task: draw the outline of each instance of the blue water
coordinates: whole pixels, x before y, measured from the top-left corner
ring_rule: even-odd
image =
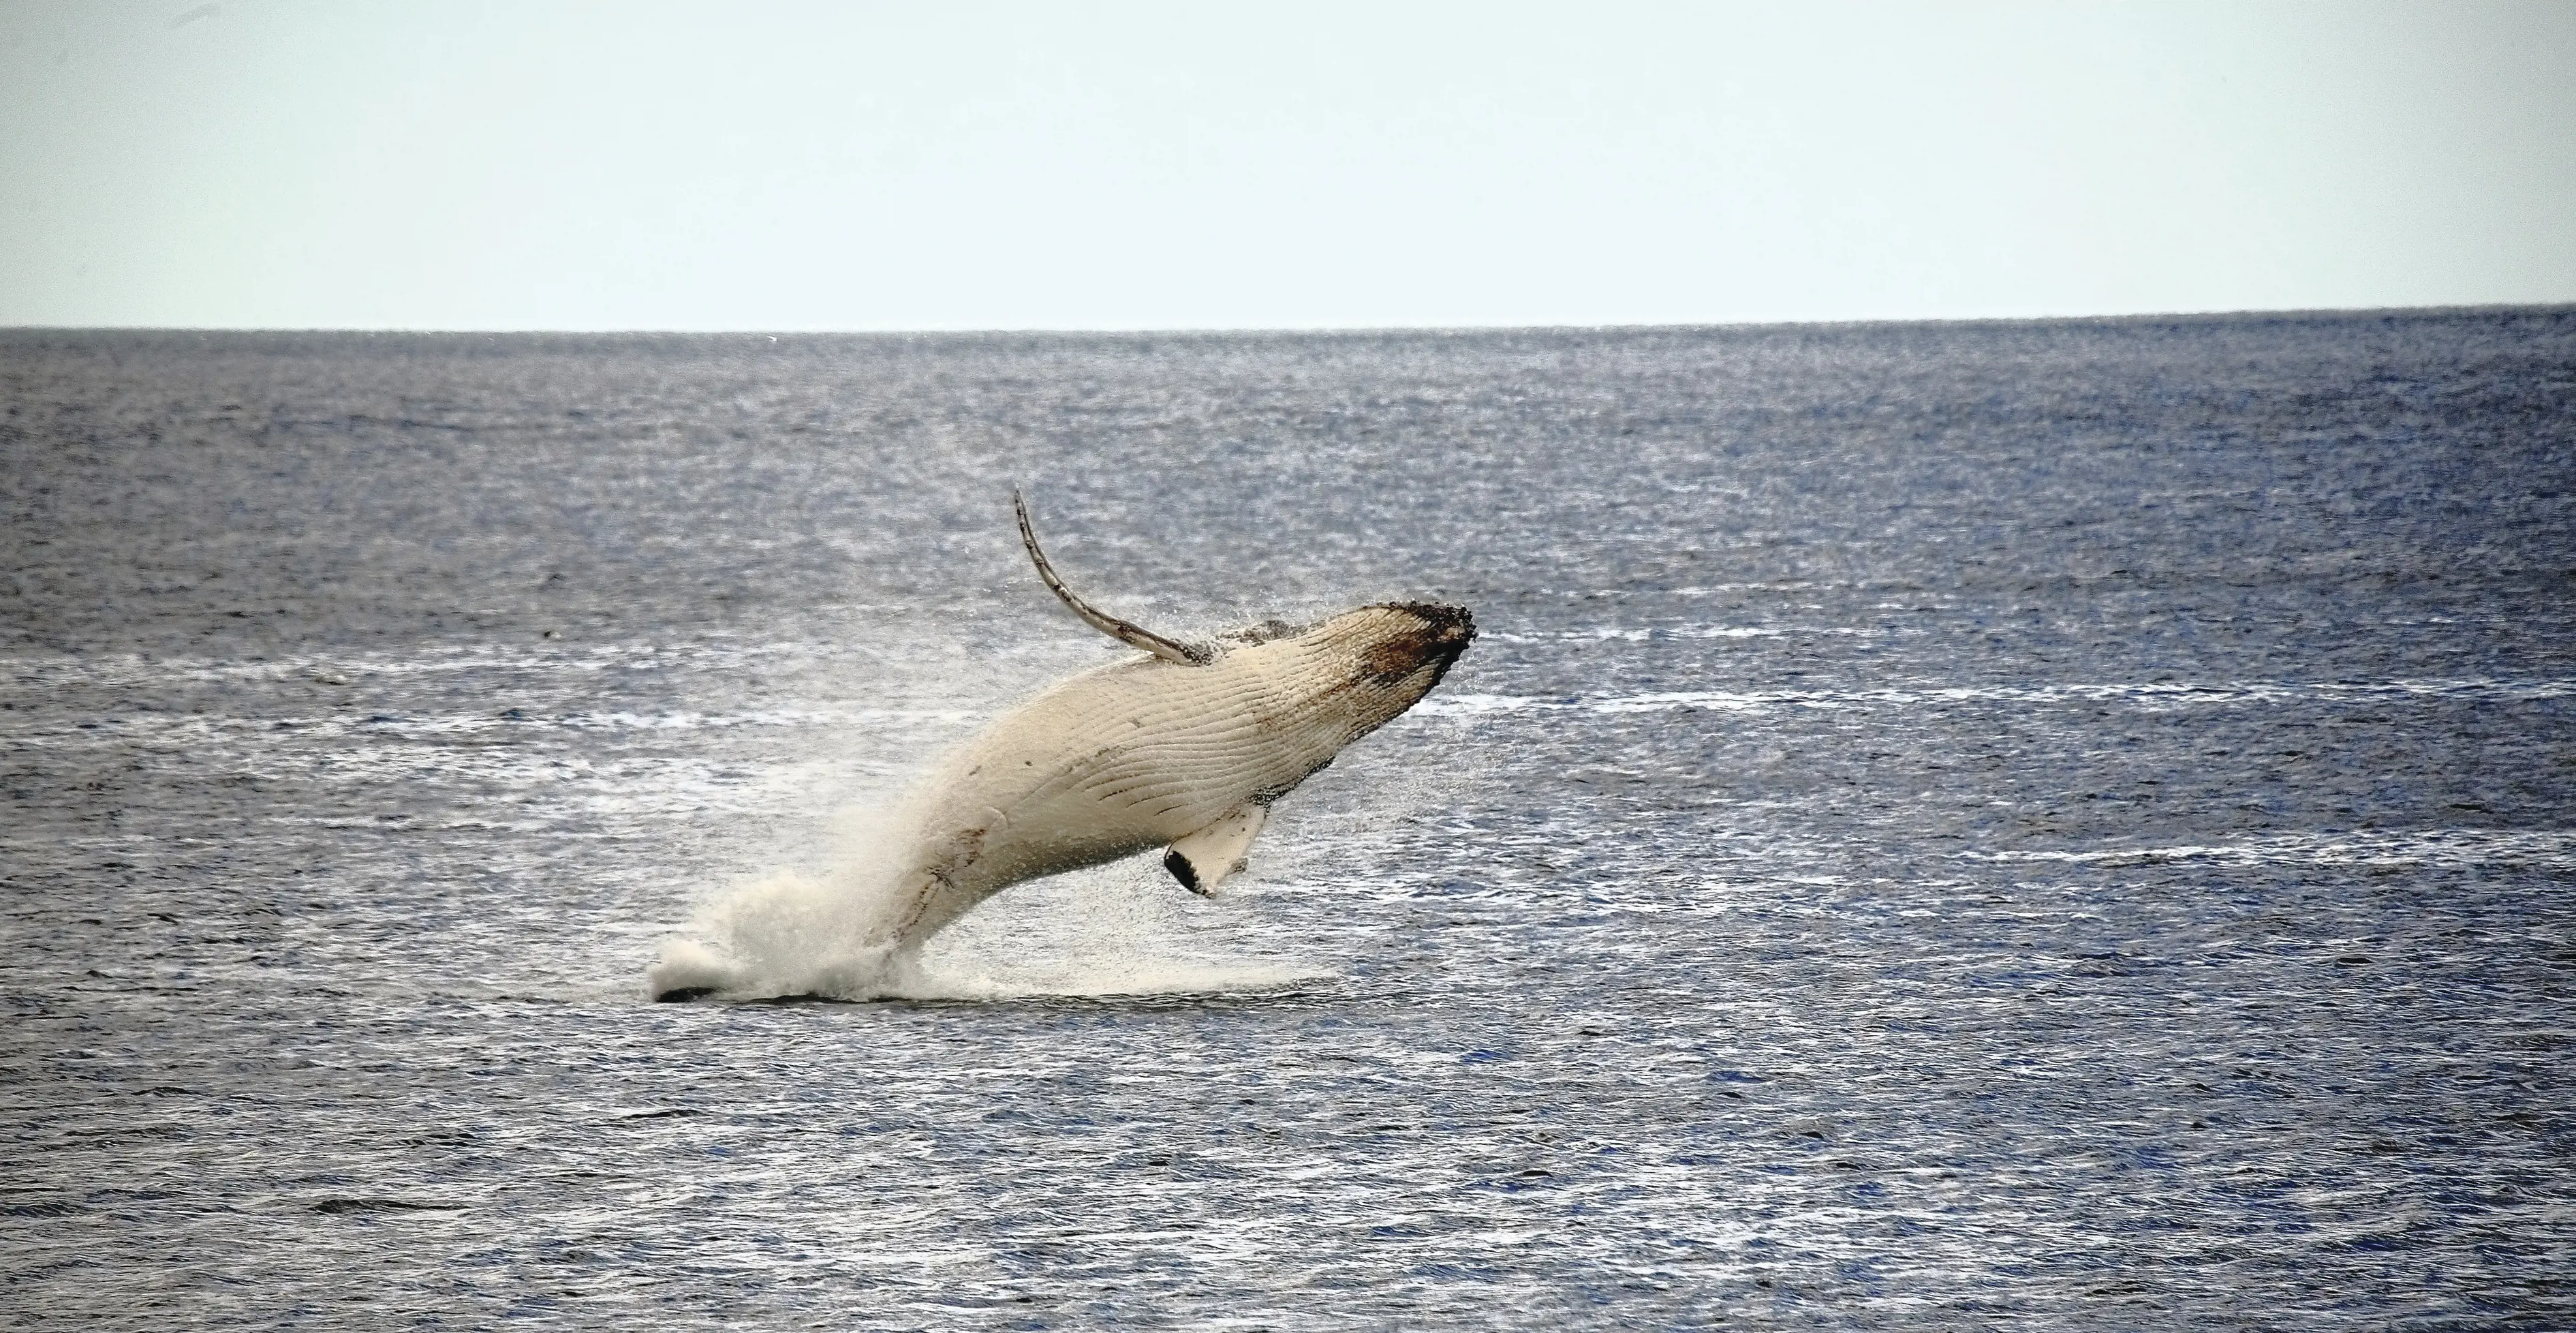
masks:
[[[0,1144],[0,1307],[26,1327],[488,1325],[506,1316],[593,1327],[1889,1327],[2537,1329],[2575,1326],[2576,590],[2576,311],[1936,326],[1256,336],[658,337],[0,333]],[[653,1006],[643,973],[664,941],[739,886],[846,865],[910,778],[1013,701],[1121,651],[1066,616],[1028,572],[1008,515],[1016,482],[1077,588],[1174,635],[1400,597],[1468,604],[1484,634],[1436,694],[1280,804],[1243,877],[1201,902],[1146,860],[1011,890],[933,949],[955,1001]]]

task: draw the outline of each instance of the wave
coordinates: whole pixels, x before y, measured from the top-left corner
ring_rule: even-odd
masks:
[[[1482,631],[1479,637],[1506,643],[1563,642],[1643,642],[1673,640],[1725,640],[1828,636],[1886,637],[1891,631],[1850,627],[1680,625],[1643,627],[1597,627],[1586,629],[1542,632]]]
[[[2486,678],[2438,678],[2359,682],[2297,682],[2293,681],[2085,683],[2045,686],[1971,686],[1903,689],[1650,692],[1630,695],[1572,695],[1434,694],[1413,710],[1424,715],[1459,717],[1548,711],[1605,714],[1680,711],[1756,712],[1796,708],[1819,709],[1901,707],[1984,702],[2018,704],[2119,703],[2158,712],[2200,707],[2328,701],[2455,700],[2485,702],[2535,702],[2576,696],[2576,679],[2507,680]]]
[[[2358,831],[2282,834],[2219,843],[2067,850],[1962,851],[1951,854],[1957,860],[2002,864],[2056,863],[2116,868],[2175,863],[2194,863],[2234,867],[2282,865],[2430,868],[2515,867],[2556,871],[2576,870],[2576,830],[2448,829],[2401,831]]]

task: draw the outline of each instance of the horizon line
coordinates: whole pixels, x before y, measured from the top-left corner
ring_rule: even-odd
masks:
[[[571,336],[914,337],[996,336],[1201,336],[1645,332],[1950,325],[1976,326],[2290,318],[2576,312],[2576,300],[2391,306],[2244,307],[2072,314],[1721,320],[1701,322],[1474,324],[1173,325],[886,327],[821,326],[645,327],[322,325],[102,324],[0,324],[0,336],[32,333],[364,334],[444,336],[567,335]]]

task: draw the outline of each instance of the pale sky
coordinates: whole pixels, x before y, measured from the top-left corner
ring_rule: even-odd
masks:
[[[375,3],[352,0],[0,4],[0,325],[513,329],[938,330],[1580,325],[1985,317],[2576,301],[2576,4],[1510,5]]]

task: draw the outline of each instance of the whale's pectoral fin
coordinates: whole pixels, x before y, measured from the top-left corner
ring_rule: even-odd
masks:
[[[1267,807],[1248,803],[1172,843],[1164,865],[1185,888],[1208,897],[1219,883],[1244,867],[1249,846],[1266,822]]]

